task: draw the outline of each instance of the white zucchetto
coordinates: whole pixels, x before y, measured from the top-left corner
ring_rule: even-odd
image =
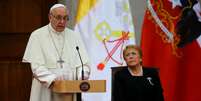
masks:
[[[53,9],[61,7],[66,8],[66,6],[62,4],[57,4],[53,5],[50,9],[51,12]]]

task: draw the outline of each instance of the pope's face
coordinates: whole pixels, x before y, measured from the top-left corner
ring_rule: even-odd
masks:
[[[61,32],[64,31],[65,28],[67,23],[68,17],[67,10],[65,8],[61,7],[53,9],[49,16],[49,20],[51,24],[55,31],[56,30],[57,32]]]
[[[125,51],[124,58],[126,63],[129,67],[138,66],[136,65],[141,65],[141,60],[142,60],[139,53],[136,49],[132,48],[128,49]]]

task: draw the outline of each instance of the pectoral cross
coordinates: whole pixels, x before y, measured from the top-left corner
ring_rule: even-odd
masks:
[[[62,58],[58,58],[60,59],[57,61],[60,65],[61,68],[63,68],[64,59],[63,61]]]

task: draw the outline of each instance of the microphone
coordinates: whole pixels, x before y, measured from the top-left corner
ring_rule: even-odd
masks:
[[[82,67],[81,70],[82,68],[81,73],[81,79],[84,80],[84,71],[83,62],[79,51],[79,47],[77,46],[76,45],[76,49],[78,53],[81,63]]]

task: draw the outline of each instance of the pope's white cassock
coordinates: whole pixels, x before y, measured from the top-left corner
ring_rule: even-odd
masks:
[[[89,76],[90,72],[88,57],[79,33],[76,33],[71,30],[67,28],[62,32],[58,33],[52,28],[50,24],[47,25],[34,31],[31,35],[28,42],[23,59],[23,62],[26,62],[31,63],[31,68],[34,76],[32,84],[31,94],[30,97],[30,101],[65,101],[63,94],[60,94],[54,93],[48,88],[52,82],[52,81],[57,80],[76,80],[76,78],[81,78],[81,63],[76,47],[78,45],[79,49],[83,63],[84,63],[85,77]],[[75,100],[76,99],[75,94],[71,95],[71,97]],[[61,60],[64,62],[59,62],[59,60]],[[41,82],[45,82],[46,83],[41,83]]]

